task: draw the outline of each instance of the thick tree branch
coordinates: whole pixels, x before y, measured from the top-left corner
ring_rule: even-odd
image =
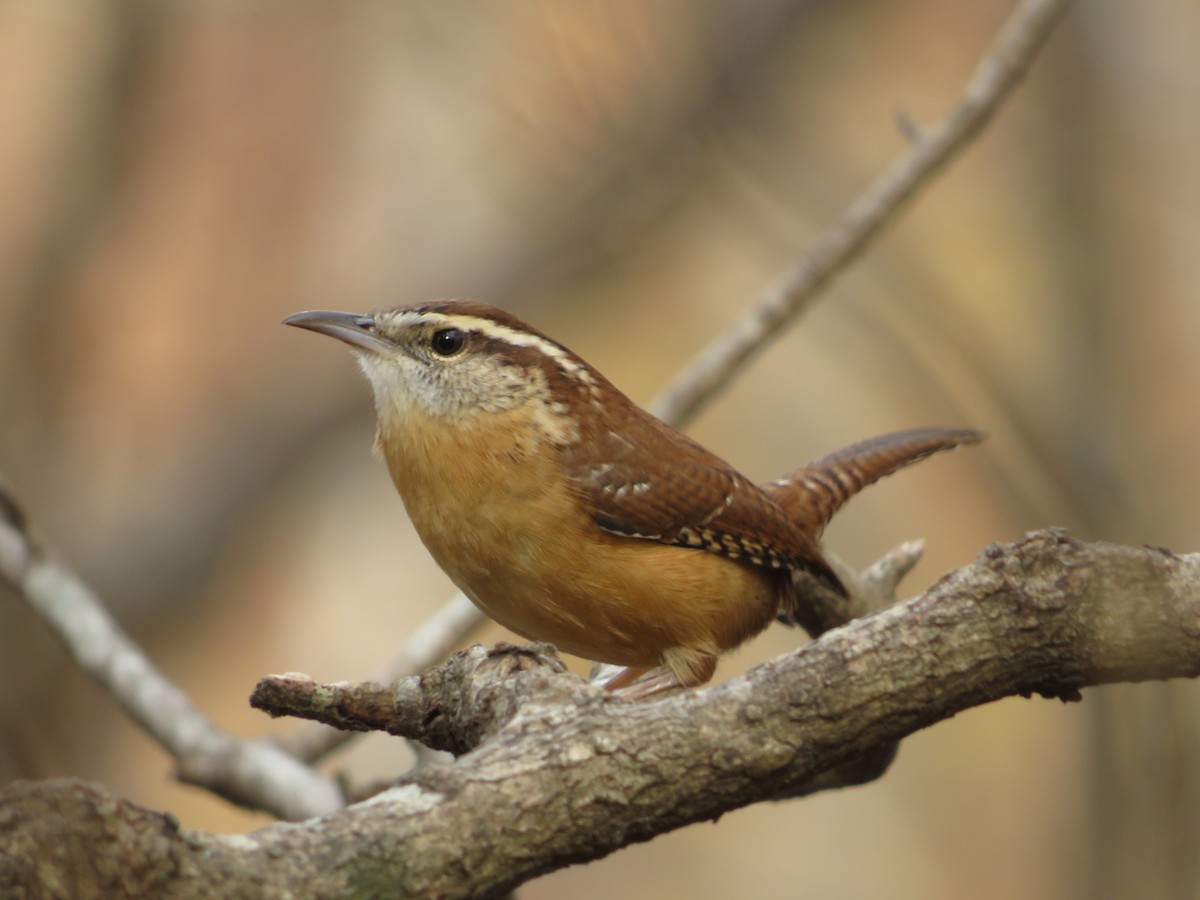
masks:
[[[81,872],[101,868],[114,817],[124,824],[119,877],[128,881],[158,871],[167,896],[196,896],[217,886],[224,895],[282,896],[301,889],[307,896],[333,896],[375,885],[399,895],[462,897],[488,895],[563,865],[598,858],[624,845],[755,802],[806,791],[832,766],[869,757],[873,750],[968,708],[1013,694],[1071,697],[1092,684],[1200,675],[1200,554],[1178,557],[1164,550],[1078,543],[1060,531],[1046,531],[1007,546],[990,546],[972,564],[946,576],[920,597],[832,630],[805,647],[715,687],[644,702],[624,702],[592,690],[531,652],[514,675],[487,653],[467,653],[436,676],[458,682],[441,690],[464,699],[455,710],[431,705],[432,692],[405,715],[474,716],[485,709],[507,722],[476,748],[447,765],[433,766],[370,801],[302,825],[269,826],[251,835],[230,838],[176,830],[168,820],[75,783],[13,786],[0,796],[0,843],[9,852],[0,864],[0,889],[36,869],[40,877],[68,879],[75,849],[88,854]],[[39,842],[52,839],[64,850],[54,856],[35,852]],[[48,815],[67,808],[90,815]]]
[[[205,788],[233,802],[268,811],[284,819],[300,819],[329,812],[342,807],[342,795],[333,782],[304,765],[267,740],[238,739],[222,731],[190,702],[186,695],[160,673],[106,611],[100,600],[65,564],[49,553],[35,535],[17,500],[0,483],[0,575],[62,639],[80,667],[107,690],[128,714],[176,759],[179,780]]]

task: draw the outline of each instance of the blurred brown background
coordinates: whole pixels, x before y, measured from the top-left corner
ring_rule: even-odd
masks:
[[[646,402],[686,359],[735,317],[904,146],[896,115],[928,123],[947,112],[1010,2],[715,2],[296,2],[112,0],[78,5],[17,0],[0,5],[0,469],[52,540],[155,659],[220,725],[244,735],[291,728],[250,711],[245,698],[259,674],[296,669],[327,680],[370,677],[452,589],[417,542],[381,465],[371,459],[371,398],[343,347],[277,325],[284,314],[307,307],[362,308],[465,294],[503,304],[581,352],[635,398]],[[1055,523],[1086,537],[1200,550],[1200,418],[1200,7],[1193,0],[1101,1],[1076,5],[1001,118],[848,276],[696,423],[691,432],[753,477],[766,478],[862,436],[920,424],[981,426],[992,440],[873,487],[834,522],[826,543],[860,565],[902,540],[925,536],[929,554],[905,586],[912,593],[992,542]],[[1200,835],[1200,697],[1190,684],[1089,692],[1081,705],[1013,700],[975,711],[909,739],[885,780],[865,788],[742,811],[534,882],[521,896],[928,898],[1197,896],[1196,849]],[[0,595],[0,779],[71,774],[97,780],[197,827],[244,831],[266,821],[170,781],[171,762],[72,667],[53,637],[11,594]],[[373,738],[333,761],[359,780],[397,775],[410,758],[397,741]],[[798,634],[774,628],[721,666],[721,678],[796,645]]]

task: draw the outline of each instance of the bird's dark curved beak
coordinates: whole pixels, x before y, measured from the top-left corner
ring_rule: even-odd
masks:
[[[387,339],[379,335],[375,328],[375,320],[370,316],[345,312],[322,310],[296,312],[283,320],[283,324],[298,327],[336,338],[356,348],[377,353],[392,346]]]

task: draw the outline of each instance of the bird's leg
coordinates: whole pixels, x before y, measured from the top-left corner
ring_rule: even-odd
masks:
[[[651,669],[635,667],[623,667],[595,679],[594,683],[598,684],[610,691],[617,691],[630,685],[652,670]]]
[[[628,699],[643,698],[680,687],[692,687],[709,681],[714,674],[717,663],[717,654],[692,648],[675,647],[663,652],[663,666],[650,669],[631,667],[621,669],[600,683],[616,696]]]
[[[645,669],[625,668],[603,686],[614,695],[623,699],[639,699],[684,686],[676,674],[668,668]]]

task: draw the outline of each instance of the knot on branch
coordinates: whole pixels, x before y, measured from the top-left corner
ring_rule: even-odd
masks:
[[[1088,548],[1062,528],[1049,528],[1028,533],[1021,539],[1010,544],[993,543],[983,549],[978,558],[981,571],[970,574],[976,582],[991,578],[986,595],[989,600],[1009,604],[1018,615],[1024,612],[1031,628],[1043,623],[1043,614],[1066,610],[1074,597],[1085,591],[1096,561],[1089,556]],[[967,570],[958,570],[951,578],[964,574]]]
[[[992,569],[1023,578],[1040,576],[1051,568],[1060,571],[1076,562],[1086,563],[1086,546],[1063,528],[1053,527],[1026,533],[1021,539],[1009,544],[991,543],[981,551],[981,558],[988,561]]]

